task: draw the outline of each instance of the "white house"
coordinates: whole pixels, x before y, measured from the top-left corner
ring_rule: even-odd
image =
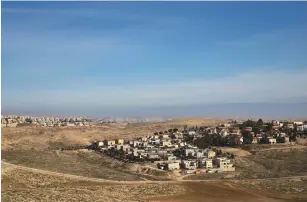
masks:
[[[148,138],[146,137],[140,137],[139,140],[143,142],[147,142],[148,140]]]
[[[148,142],[143,142],[141,144],[143,147],[147,147],[148,146]]]
[[[165,139],[169,138],[169,135],[168,134],[164,134],[163,133],[162,138]]]
[[[303,124],[305,125],[298,125],[297,128],[300,132],[301,131],[307,130],[307,124]]]
[[[162,144],[163,148],[164,146],[168,147],[172,145],[170,140],[166,139],[167,140],[162,140],[161,146]]]
[[[181,142],[177,145],[180,147],[182,147],[186,145],[186,142]]]
[[[224,131],[221,131],[221,135],[225,137],[229,135],[227,131],[226,130],[222,130]]]
[[[182,133],[177,131],[178,132],[174,133],[175,137],[178,139],[179,138],[183,138],[183,134]]]
[[[256,137],[254,137],[252,141],[252,144],[257,144],[258,142],[258,138]]]
[[[167,156],[167,160],[170,161],[176,161],[177,159],[177,157],[175,156]]]
[[[76,126],[84,126],[82,122],[76,122],[76,124],[75,122]]]
[[[106,146],[111,146],[115,145],[115,141],[111,140],[105,140],[104,143]]]
[[[71,127],[75,126],[73,123],[65,122],[64,125],[65,126]]]
[[[242,136],[240,139],[240,144],[243,144],[243,140],[244,141]]]
[[[157,139],[150,142],[152,143],[150,144],[159,145],[161,141],[159,140],[161,139]]]
[[[153,139],[158,140],[159,139],[159,135],[154,135]]]
[[[303,125],[303,122],[301,121],[297,121],[295,122],[294,123],[294,124],[299,125]]]
[[[229,127],[232,125],[229,123],[224,123],[223,125],[228,128]]]
[[[199,150],[199,152],[198,150],[196,154],[197,158],[203,158],[204,156],[204,152],[201,150]]]
[[[195,170],[197,167],[197,163],[194,161],[184,160],[183,159],[182,164],[185,169],[191,170]]]
[[[215,157],[216,156],[216,152],[212,150],[208,150],[207,153],[207,158],[211,159]]]
[[[180,164],[178,162],[175,162],[171,163],[167,163],[167,169],[170,170],[175,170],[180,169]]]
[[[223,169],[224,168],[233,167],[233,163],[231,163],[231,160],[226,158],[218,158],[217,157],[216,162],[218,166],[218,167]]]
[[[276,144],[276,139],[274,138],[269,138],[269,144]]]
[[[185,152],[185,156],[195,156],[195,150],[193,149],[187,149],[189,148],[185,149],[184,154]]]
[[[118,150],[122,150],[122,145],[116,145],[116,149]]]
[[[136,147],[142,146],[142,142],[136,141],[137,140],[130,142],[131,146]],[[132,143],[132,144],[131,145],[131,143]]]
[[[208,159],[207,159],[205,163],[205,165],[207,169],[212,168],[213,168],[213,164],[212,160]]]
[[[147,155],[148,159],[160,159],[160,156],[157,154],[152,153]]]
[[[195,135],[196,132],[194,131],[189,131],[188,133],[190,136]]]
[[[124,140],[122,139],[117,139],[116,142],[116,144],[123,145],[124,144]]]

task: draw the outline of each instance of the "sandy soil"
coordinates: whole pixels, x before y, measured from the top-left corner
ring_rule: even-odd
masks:
[[[124,124],[120,123],[116,124],[100,124],[99,126],[83,127],[74,127],[70,128],[60,127],[53,128],[28,126],[13,128],[2,128],[2,144],[1,142],[2,150],[15,149],[25,150],[33,148],[40,149],[45,149],[49,147],[52,147],[77,144],[85,145],[90,143],[95,140],[114,139],[118,138],[129,139],[153,134],[155,132],[165,131],[172,128],[183,129],[183,125],[214,125],[224,121],[220,120],[207,119],[199,118],[194,118],[190,119],[178,119],[166,122],[158,123],[138,123]]]
[[[307,194],[283,194],[258,190],[250,188],[245,188],[241,185],[237,183],[222,181],[218,182],[180,181],[163,182],[155,181],[156,182],[142,181],[119,182],[95,178],[91,178],[53,172],[20,166],[13,165],[9,163],[2,162],[2,196],[5,198],[15,198],[17,193],[22,192],[21,195],[26,191],[31,194],[28,199],[32,199],[33,194],[47,198],[50,191],[54,192],[53,187],[63,188],[64,193],[55,200],[62,201],[62,197],[69,201],[69,193],[74,189],[82,190],[81,194],[87,191],[103,193],[110,198],[101,198],[101,201],[120,201],[129,196],[131,200],[133,192],[133,199],[145,201],[176,201],[180,202],[199,201],[208,202],[214,201],[218,202],[227,201],[231,202],[236,201],[257,202],[264,201],[270,202],[285,201],[303,201],[307,199]],[[42,194],[37,191],[43,188],[46,191]],[[121,192],[120,196],[117,192]],[[49,201],[56,201],[52,199]],[[81,198],[86,196],[82,195]]]
[[[298,202],[302,202],[307,200],[306,195],[300,195],[302,196],[294,195],[284,195],[279,193],[269,192],[251,189],[246,189],[242,187],[233,186],[233,184],[227,183],[220,183],[194,182],[187,182],[182,184],[184,185],[186,192],[180,195],[172,196],[156,197],[150,198],[150,201],[155,202],[173,201],[180,202],[242,202],[280,202],[285,201]]]
[[[288,195],[285,197],[272,193],[249,189],[240,188],[229,183],[197,182],[180,182],[166,183],[162,182],[148,183],[131,182],[128,184],[123,185],[120,183],[98,179],[86,179],[82,177],[45,171],[34,169],[26,169],[22,167],[9,164],[3,164],[2,179],[2,196],[4,200],[9,201],[36,201],[89,201],[167,201],[176,201],[181,202],[198,201],[207,202],[238,201],[257,202],[263,201],[272,202],[283,201],[293,199]]]

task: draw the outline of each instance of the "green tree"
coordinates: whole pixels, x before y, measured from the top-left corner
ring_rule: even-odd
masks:
[[[251,120],[246,120],[248,121],[243,122],[243,127],[255,127],[257,123],[256,122]]]
[[[264,128],[265,130],[265,132],[270,132],[272,130],[273,124],[272,123],[268,123],[266,127]]]
[[[187,130],[187,125],[184,125],[184,132],[188,131]]]
[[[255,135],[260,133],[260,128],[258,127],[253,127],[252,132],[254,132]]]
[[[260,120],[259,118],[256,124],[256,125],[261,127],[261,125],[262,127],[264,123],[262,119],[260,117]]]
[[[294,124],[293,132],[296,133],[297,133],[298,130],[297,125],[298,124]]]

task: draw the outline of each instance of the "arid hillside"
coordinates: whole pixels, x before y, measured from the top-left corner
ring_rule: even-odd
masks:
[[[197,201],[207,202],[234,201],[258,202],[262,201],[275,202],[299,202],[306,201],[306,179],[299,176],[306,174],[306,150],[302,149],[286,150],[281,148],[283,154],[277,146],[273,148],[262,148],[258,149],[256,153],[249,149],[250,152],[237,148],[221,148],[224,150],[236,154],[236,163],[237,171],[232,173],[189,175],[184,178],[175,178],[168,172],[153,168],[149,169],[146,165],[134,164],[119,161],[92,151],[83,150],[77,151],[59,151],[57,148],[79,144],[84,145],[90,144],[93,140],[114,139],[119,138],[128,139],[174,128],[183,129],[184,125],[192,126],[213,125],[226,121],[220,120],[193,118],[189,119],[179,119],[161,123],[103,124],[95,126],[79,128],[67,128],[63,127],[53,128],[27,126],[14,128],[2,128],[2,190],[1,194],[4,201],[153,201],[176,201],[180,202]]]
[[[196,182],[180,182],[168,183],[160,182],[143,184],[141,183],[130,184],[111,182],[97,182],[89,180],[79,179],[34,172],[2,164],[2,197],[3,201],[48,201],[52,202],[81,201],[104,201],[109,202],[118,201],[137,201],[142,202],[149,201],[153,202],[164,201],[186,202],[190,201],[203,202],[226,202],[233,202],[237,201],[256,202],[264,201],[269,202],[283,202],[281,201],[296,202],[303,201],[304,198],[297,196],[294,197],[290,195],[286,196],[281,195],[270,192],[242,188],[234,186],[230,183]]]
[[[193,118],[182,118],[176,119],[166,122],[168,124],[181,125],[194,126],[199,125],[197,126],[205,125],[210,126],[208,125],[214,126],[218,124],[219,123],[227,123],[227,120],[218,119],[202,118],[195,118],[191,117]]]
[[[133,123],[129,124],[125,123],[103,124],[100,124],[96,126],[86,127],[56,127],[52,128],[44,127],[35,127],[29,126],[13,128],[2,128],[2,150],[28,150],[33,148],[39,150],[77,144],[86,145],[96,140],[121,138],[126,139],[143,136],[156,132],[163,131],[173,128],[182,129],[184,125],[189,125],[193,126],[198,125],[214,125],[224,121],[218,120],[197,118],[187,119],[180,119],[159,123]]]

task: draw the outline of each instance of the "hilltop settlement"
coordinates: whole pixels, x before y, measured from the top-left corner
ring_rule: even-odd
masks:
[[[146,164],[153,167],[163,170],[173,171],[177,170],[183,174],[190,174],[194,173],[198,174],[202,172],[213,173],[228,172],[235,171],[234,160],[234,155],[229,153],[224,153],[216,148],[225,146],[230,147],[234,147],[245,144],[294,144],[297,139],[301,139],[306,140],[307,134],[307,126],[306,122],[283,123],[278,121],[272,121],[265,124],[260,118],[257,122],[249,120],[244,122],[233,121],[228,123],[220,124],[214,127],[208,126],[201,126],[189,127],[185,126],[181,131],[176,128],[165,131],[157,132],[151,135],[142,136],[132,140],[114,139],[97,140],[87,147],[87,149],[92,149],[102,154],[125,162]]]
[[[89,126],[91,121],[91,120],[87,119],[83,117],[37,117],[25,116],[10,115],[6,116],[2,116],[1,119],[1,127],[13,127],[29,125],[44,127],[61,127],[68,126],[66,127],[83,126]]]
[[[210,172],[215,172],[234,171],[235,169],[233,162],[233,156],[223,156],[221,152],[215,149],[210,147],[203,149],[201,149],[186,142],[184,133],[178,131],[178,129],[170,129],[170,130],[152,135],[138,138],[134,140],[125,140],[121,139],[113,140],[96,141],[91,144],[89,148],[99,151],[105,155],[124,161],[132,163],[146,162],[150,165],[162,170],[167,170],[171,171],[176,170],[185,170],[185,173]]]
[[[185,174],[206,172],[211,173],[228,172],[235,171],[234,160],[234,155],[229,153],[224,153],[216,147],[235,147],[246,144],[294,144],[298,139],[306,142],[307,132],[307,123],[302,121],[272,121],[264,122],[261,118],[257,121],[248,120],[243,122],[243,121],[230,120],[215,126],[195,126],[191,127],[185,126],[181,129],[175,128],[150,134],[144,135],[134,139],[109,139],[97,140],[88,145],[76,145],[64,148],[57,148],[61,150],[71,150],[80,149],[93,150],[105,156],[129,163],[139,163],[146,164],[152,168],[170,171],[177,171]],[[90,127],[95,126],[95,122],[81,117],[62,117],[64,118],[50,117],[40,118],[34,117],[4,116],[2,119],[2,127],[19,127],[29,125],[48,127]]]
[[[173,120],[169,117],[167,118],[161,117],[141,118],[143,117],[135,118],[110,118],[108,117],[100,119],[96,119],[94,120],[82,117],[40,117],[24,116],[10,115],[6,115],[8,116],[3,116],[1,117],[1,121],[2,127],[16,127],[22,125],[29,125],[29,124],[42,127],[63,127],[86,126],[90,126],[93,122],[98,123],[133,123],[156,122],[160,122]]]

